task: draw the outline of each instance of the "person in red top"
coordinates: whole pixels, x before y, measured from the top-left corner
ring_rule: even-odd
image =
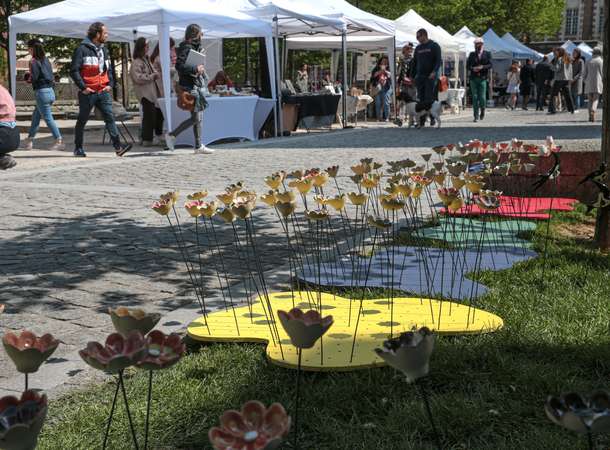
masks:
[[[17,149],[20,143],[20,134],[16,122],[16,109],[15,104],[9,92],[0,84],[0,170],[10,169],[16,165],[16,161],[9,153]]]
[[[217,72],[214,78],[208,84],[208,90],[215,90],[216,86],[225,86],[228,88],[233,88],[234,85],[231,79],[227,76],[225,72],[221,70]]]
[[[74,156],[81,157],[86,156],[83,146],[84,129],[93,108],[97,107],[102,114],[116,152],[117,156],[122,156],[132,148],[131,144],[121,144],[112,109],[112,100],[111,91],[114,84],[114,80],[110,68],[110,60],[107,49],[104,45],[108,38],[108,32],[104,24],[100,22],[94,22],[88,29],[87,36],[73,54],[70,75],[79,90],[79,114],[75,128],[75,145]]]

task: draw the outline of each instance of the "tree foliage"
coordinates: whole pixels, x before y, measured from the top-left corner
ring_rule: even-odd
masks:
[[[353,4],[373,13],[394,20],[412,8],[433,24],[441,26],[451,33],[458,31],[462,26],[466,25],[475,33],[482,34],[490,27],[500,35],[506,32],[510,32],[517,37],[525,36],[530,39],[538,39],[555,36],[561,25],[561,15],[564,5],[564,0],[444,0],[440,2],[425,0],[388,0],[381,2],[377,0],[348,0]]]

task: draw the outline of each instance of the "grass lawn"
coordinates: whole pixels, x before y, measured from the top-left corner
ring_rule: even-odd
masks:
[[[586,393],[599,388],[609,388],[610,378],[610,257],[592,250],[581,236],[591,229],[593,218],[579,209],[575,212],[558,214],[552,223],[545,280],[541,280],[543,263],[542,257],[529,261],[502,272],[486,272],[481,280],[491,288],[477,305],[501,316],[506,327],[498,333],[481,336],[439,338],[432,358],[430,376],[424,381],[430,389],[432,409],[446,449],[586,449],[586,439],[564,431],[546,418],[542,405],[547,395],[573,390]],[[267,362],[262,344],[215,344],[206,346],[192,345],[188,356],[172,369],[156,376],[151,437],[153,448],[192,449],[210,448],[206,433],[224,410],[238,407],[247,400],[258,399],[265,403],[280,402],[290,411],[293,404],[295,372],[279,368]],[[392,368],[378,368],[347,373],[305,373],[302,380],[300,441],[302,449],[434,449],[433,439],[417,389],[404,382]],[[71,394],[51,403],[48,419],[39,442],[40,449],[91,449],[100,447],[104,424],[113,394],[113,385],[107,384]],[[146,399],[147,377],[144,372],[132,371],[126,384],[142,441]],[[131,448],[126,417],[121,406],[114,422],[109,449]],[[543,247],[546,226],[541,224],[532,237],[538,251]],[[609,448],[610,438],[601,435],[597,440],[598,448]]]

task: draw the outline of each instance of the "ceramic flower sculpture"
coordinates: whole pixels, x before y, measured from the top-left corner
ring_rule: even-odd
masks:
[[[485,190],[481,190],[475,201],[478,207],[483,210],[488,211],[496,210],[500,207],[501,203],[501,197],[502,192],[498,191]]]
[[[314,310],[310,310],[304,313],[300,308],[294,308],[288,312],[278,310],[278,317],[284,329],[289,336],[293,345],[300,349],[305,349],[312,348],[320,337],[326,333],[333,323],[333,316],[322,317],[318,311]]]
[[[606,433],[610,432],[610,397],[606,391],[599,391],[594,393],[589,397],[583,397],[576,393],[569,393],[559,397],[549,397],[545,404],[545,411],[550,420],[559,425],[574,432],[581,433]]]
[[[285,203],[294,202],[296,199],[296,194],[292,191],[283,191],[285,192],[280,192],[276,193],[276,198],[278,202]]]
[[[178,200],[179,196],[179,192],[177,191],[171,191],[160,196],[160,201],[167,201],[171,204],[169,205],[172,206],[176,204]]]
[[[203,216],[209,218],[213,217],[216,213],[218,208],[218,203],[214,201],[210,201],[212,202],[202,202],[199,207],[201,212]]]
[[[163,216],[167,216],[171,210],[172,206],[172,204],[170,200],[161,200],[153,203],[151,208],[156,212],[161,215]]]
[[[378,185],[380,180],[380,176],[377,174],[369,174],[365,176],[361,182],[361,184],[364,188],[368,190],[376,188]]]
[[[246,201],[236,201],[232,204],[231,208],[231,212],[237,217],[243,220],[250,216],[251,213],[254,208],[255,204],[252,200],[245,197],[240,197],[237,199],[242,199]]]
[[[314,195],[313,199],[315,203],[321,206],[326,206],[328,201],[328,197],[324,195],[318,194],[320,195]]]
[[[138,367],[148,370],[158,370],[170,367],[179,361],[186,351],[186,347],[179,335],[173,333],[168,335],[158,330],[153,330],[146,338],[146,351],[143,357],[137,364]]]
[[[279,188],[283,180],[280,174],[273,174],[270,176],[265,177],[264,181],[271,189],[275,190]]]
[[[376,354],[384,360],[389,365],[402,372],[410,383],[418,379],[427,375],[429,371],[429,360],[434,348],[435,336],[428,328],[422,327],[421,329],[414,331],[402,333],[399,337],[385,341],[382,348],[375,349]]]
[[[454,213],[460,209],[464,204],[463,199],[462,199],[458,190],[454,188],[442,188],[437,190],[439,197],[445,206],[448,210]]]
[[[191,217],[196,218],[196,217],[200,217],[202,213],[200,209],[203,202],[202,202],[198,200],[192,200],[185,203],[185,208]]]
[[[108,310],[114,327],[117,332],[126,337],[133,331],[139,331],[142,335],[146,335],[154,328],[161,318],[161,314],[155,313],[146,313],[144,310],[137,308],[132,309],[124,307],[119,307],[115,309],[109,308]]]
[[[306,211],[305,214],[308,219],[314,221],[326,220],[329,216],[329,214],[327,210],[313,210],[311,211]]]
[[[217,195],[217,199],[222,202],[225,206],[230,206],[233,202],[235,199],[236,195],[236,191],[234,192],[228,192],[222,193]]]
[[[392,226],[392,222],[386,218],[369,215],[367,218],[367,221],[370,226],[379,229],[384,230],[388,229]]]
[[[387,195],[382,195],[380,199],[380,204],[384,210],[395,211],[402,210],[405,206],[405,202],[399,199],[393,198]]]
[[[321,172],[312,177],[312,182],[315,187],[321,187],[325,185],[328,181],[329,177],[328,173],[324,172]]]
[[[312,189],[313,185],[312,179],[310,178],[303,178],[305,179],[294,180],[289,183],[289,187],[296,188],[299,193],[302,194],[306,194]]]
[[[45,360],[46,361],[55,351],[59,344],[59,340],[55,339],[51,334],[46,334],[40,337],[29,331],[25,330],[18,335],[8,331],[4,335],[2,341],[6,352],[20,373],[28,374],[36,372]]]
[[[293,214],[296,208],[296,203],[294,202],[276,202],[275,206],[277,210],[281,215],[282,217],[286,218]]]
[[[362,163],[351,167],[352,172],[356,175],[358,175],[362,176],[367,173],[368,173],[372,170],[371,169],[370,165],[365,163]]]
[[[134,331],[126,339],[119,333],[110,334],[103,345],[98,342],[89,342],[85,349],[80,350],[79,354],[84,361],[95,369],[111,372],[118,372],[139,362],[146,354],[147,348],[145,339],[140,332]]]
[[[243,405],[241,411],[230,410],[225,412],[220,419],[220,427],[213,427],[209,432],[209,439],[216,450],[273,450],[279,448],[283,438],[289,433],[291,420],[282,405],[275,403],[268,408],[258,401],[249,401]]]
[[[228,208],[223,208],[217,211],[218,216],[222,218],[226,223],[231,223],[235,221],[236,219],[235,215],[230,208],[226,207]]]
[[[338,164],[334,166],[328,167],[326,170],[326,172],[330,178],[336,178],[338,174],[339,168]]]
[[[359,193],[351,192],[347,194],[350,201],[354,206],[361,206],[365,205],[368,199],[368,194],[364,193]]]
[[[465,186],[466,182],[464,179],[458,177],[452,176],[451,179],[451,183],[454,189],[460,190]]]
[[[46,395],[41,395],[31,390],[22,393],[21,397],[7,396],[0,399],[0,448],[7,450],[31,450],[36,447],[38,438],[47,414],[48,405]]]
[[[326,204],[334,209],[334,210],[339,211],[343,210],[345,207],[345,194],[341,194],[327,199]]]
[[[266,194],[264,194],[260,196],[260,200],[264,203],[269,206],[274,206],[277,201],[276,191],[271,190]]]
[[[208,193],[208,191],[200,191],[188,195],[187,198],[189,200],[201,200],[206,197],[207,197]]]

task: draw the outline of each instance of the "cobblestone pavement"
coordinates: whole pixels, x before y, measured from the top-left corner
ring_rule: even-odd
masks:
[[[15,152],[19,166],[0,175],[2,215],[0,219],[0,302],[7,306],[0,318],[0,327],[5,330],[30,329],[38,333],[51,332],[63,342],[54,356],[31,380],[31,385],[58,393],[91,380],[94,375],[78,358],[77,351],[90,340],[100,340],[112,330],[106,308],[119,305],[138,306],[168,314],[161,322],[166,326],[183,327],[196,313],[196,305],[172,235],[164,219],[149,209],[151,201],[168,190],[179,189],[183,194],[202,189],[216,193],[232,182],[243,180],[247,187],[264,192],[263,176],[277,170],[310,167],[325,167],[336,164],[343,166],[341,183],[347,183],[348,166],[363,157],[371,156],[378,160],[393,160],[406,157],[417,158],[434,145],[477,138],[500,141],[517,136],[527,140],[542,140],[550,134],[566,146],[600,148],[601,125],[586,123],[586,114],[548,116],[531,112],[512,112],[492,110],[484,122],[473,124],[468,113],[444,121],[442,129],[400,129],[387,124],[280,139],[218,146],[215,155],[194,155],[186,150],[169,153],[135,150],[126,158],[116,158],[107,146],[90,145],[88,159],[74,159],[69,153],[40,150]],[[259,249],[266,269],[278,268],[286,261],[284,240],[273,214],[262,207],[256,213]],[[0,351],[0,394],[21,389],[23,380],[14,370],[4,353]],[[221,239],[233,281],[238,281],[240,266],[238,257],[231,249],[231,237],[226,233]],[[210,269],[205,277],[209,290],[218,287]],[[92,132],[87,138],[89,142],[101,142],[101,135]],[[37,148],[48,144],[43,138]]]

